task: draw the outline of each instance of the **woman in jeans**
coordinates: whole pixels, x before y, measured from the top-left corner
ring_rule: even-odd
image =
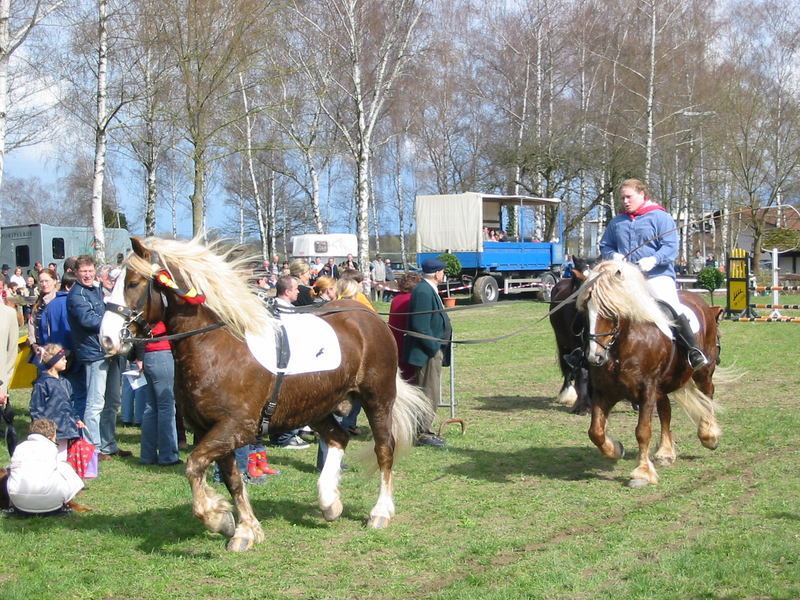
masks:
[[[145,404],[141,426],[141,446],[140,461],[144,464],[156,464],[162,466],[169,466],[183,463],[179,458],[175,415],[176,411],[173,391],[174,377],[174,362],[169,341],[156,341],[145,345],[139,363],[147,381]],[[159,322],[152,330],[152,335],[156,337],[166,333],[166,328],[163,322]]]

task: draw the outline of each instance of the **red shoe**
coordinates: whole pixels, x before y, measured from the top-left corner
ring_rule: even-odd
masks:
[[[264,472],[259,468],[258,463],[258,453],[252,453],[248,455],[248,460],[247,473],[251,478],[256,479],[264,475]]]
[[[268,464],[265,450],[255,453],[258,468],[263,474],[270,475],[275,475],[279,473],[277,470],[271,468]]]

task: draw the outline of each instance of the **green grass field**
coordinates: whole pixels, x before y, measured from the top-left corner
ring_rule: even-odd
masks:
[[[588,417],[574,416],[553,400],[560,384],[552,336],[542,303],[514,302],[451,314],[457,339],[489,338],[527,327],[525,333],[497,343],[459,346],[456,351],[458,416],[468,423],[464,436],[455,425],[446,429],[447,449],[416,448],[396,468],[396,518],[387,531],[366,530],[366,517],[377,497],[377,481],[353,469],[344,474],[341,487],[346,510],[339,522],[325,523],[316,505],[315,450],[271,450],[270,460],[282,473],[249,492],[268,539],[248,554],[226,553],[223,538],[206,532],[191,513],[189,489],[179,467],[165,469],[138,465],[138,429],[119,428],[121,447],[134,451],[134,458],[102,463],[100,478],[90,482],[80,500],[94,511],[57,518],[0,518],[0,596],[3,600],[295,599],[426,598],[437,599],[604,598],[800,598],[800,492],[798,324],[723,322],[723,362],[744,374],[736,383],[718,387],[717,398],[726,410],[718,417],[724,434],[718,451],[701,448],[688,417],[676,409],[672,417],[680,456],[673,467],[659,468],[661,484],[638,491],[624,485],[636,463],[635,414],[627,404],[615,407],[608,429],[629,451],[616,465],[605,461],[587,438]],[[29,391],[14,392],[17,406],[24,404]],[[27,416],[17,416],[19,430],[27,429]],[[366,443],[357,439],[348,453]],[[2,448],[0,464],[9,460]]]

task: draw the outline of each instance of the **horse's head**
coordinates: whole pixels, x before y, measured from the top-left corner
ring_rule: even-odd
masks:
[[[628,262],[610,260],[601,262],[593,268],[582,287],[577,300],[578,309],[587,313],[589,329],[589,342],[588,359],[591,365],[599,366],[608,362],[610,350],[618,336],[621,322],[659,324],[665,322],[665,317],[647,288],[644,276],[636,266]]]
[[[573,279],[576,279],[581,282],[585,281],[585,280],[593,266],[598,263],[598,259],[586,258],[574,256],[573,261],[574,265],[572,271],[572,275]]]
[[[100,333],[100,340],[104,350],[110,354],[121,354],[130,351],[132,338],[138,336],[147,336],[154,325],[163,319],[163,300],[156,277],[161,265],[154,264],[153,253],[135,236],[131,241],[134,252],[129,256],[122,274],[118,278],[106,305],[106,311],[101,324]],[[133,268],[131,264],[133,257],[138,257],[138,268]],[[142,263],[151,265],[149,273],[143,272]]]

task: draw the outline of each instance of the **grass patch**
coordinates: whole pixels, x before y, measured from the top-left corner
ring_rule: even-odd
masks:
[[[456,357],[458,416],[468,423],[463,437],[456,426],[446,429],[447,449],[417,448],[397,466],[396,497],[398,516],[387,531],[366,530],[366,517],[377,497],[377,481],[354,470],[344,474],[341,487],[345,509],[340,521],[326,524],[316,507],[315,451],[271,450],[269,460],[283,472],[265,485],[248,489],[268,539],[249,554],[227,554],[222,538],[208,533],[191,514],[190,493],[181,469],[140,466],[135,457],[101,464],[101,477],[89,483],[81,499],[93,512],[53,519],[0,519],[0,596],[3,600],[92,599],[124,600],[433,598],[437,599],[595,598],[794,598],[800,596],[796,548],[800,545],[797,472],[800,419],[798,413],[797,324],[723,322],[723,362],[746,373],[737,383],[717,388],[724,438],[715,453],[702,448],[686,415],[676,410],[672,419],[680,456],[673,467],[659,469],[661,484],[638,491],[623,486],[636,462],[634,428],[637,414],[621,403],[611,415],[609,429],[630,451],[617,465],[604,461],[587,437],[588,418],[571,415],[553,400],[560,384],[553,339],[542,303],[511,302],[452,314],[457,339],[489,338],[527,327],[523,334],[492,344],[457,346]],[[119,428],[120,445],[138,455],[138,429]],[[17,391],[16,406],[25,405],[29,392]],[[27,429],[27,415],[15,420],[21,433]],[[2,448],[0,464],[9,460]]]

